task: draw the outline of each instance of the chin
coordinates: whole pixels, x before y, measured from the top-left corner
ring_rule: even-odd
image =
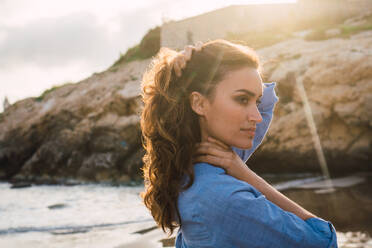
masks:
[[[253,147],[250,143],[250,145],[245,146],[240,149],[248,150],[246,149],[251,149]]]
[[[242,149],[249,149],[253,147],[253,143],[251,139],[249,142],[243,142],[239,144],[237,144],[233,145],[237,148]]]

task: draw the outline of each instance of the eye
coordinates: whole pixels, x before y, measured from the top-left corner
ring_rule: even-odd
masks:
[[[237,98],[238,102],[244,105],[248,104],[248,103],[250,99],[247,97],[246,97],[242,96],[244,97],[239,97]]]

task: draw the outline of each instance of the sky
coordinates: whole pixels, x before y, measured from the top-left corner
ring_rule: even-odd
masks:
[[[11,104],[25,98],[38,96],[46,89],[69,82],[77,82],[86,78],[96,72],[104,71],[118,59],[121,53],[125,53],[127,49],[139,43],[148,30],[160,25],[166,20],[180,20],[234,4],[246,4],[290,2],[296,2],[292,0],[176,0],[130,0],[66,0],[62,1],[52,0],[0,0],[0,112],[3,112],[3,102],[5,95]]]

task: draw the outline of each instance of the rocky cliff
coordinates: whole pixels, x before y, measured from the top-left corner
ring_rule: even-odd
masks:
[[[278,94],[281,100],[277,106],[272,124],[265,141],[252,158],[251,163],[257,169],[267,166],[275,170],[300,171],[306,169],[315,171],[320,170],[312,139],[299,92],[298,83],[302,83],[305,88],[326,160],[331,168],[335,173],[349,170],[371,170],[372,151],[372,30],[352,36],[348,39],[337,38],[320,41],[305,41],[301,39],[293,39],[259,50],[260,55],[266,60],[265,67],[267,81],[278,81]]]
[[[139,114],[141,106],[140,91],[140,79],[149,61],[145,60],[135,61],[120,67],[96,74],[78,83],[65,85],[48,91],[38,98],[29,98],[18,102],[7,108],[0,118],[0,179],[27,180],[45,182],[65,182],[71,179],[94,181],[104,181],[127,182],[131,179],[140,179],[140,167],[142,154],[139,123]]]
[[[44,183],[64,183],[70,180],[95,181],[105,181],[123,183],[133,180],[141,180],[142,150],[139,123],[139,114],[141,110],[140,83],[142,75],[151,60],[147,59],[117,65],[104,72],[95,74],[80,82],[50,89],[38,98],[28,98],[13,104],[0,114],[0,180],[27,180]],[[253,169],[269,172],[320,171],[312,140],[297,87],[299,82],[304,85],[310,104],[326,160],[332,172],[340,172],[371,169],[372,153],[371,145],[372,135],[372,31],[365,31],[346,38],[332,38],[316,41],[311,41],[298,37],[258,50],[264,64],[265,81],[277,81],[277,90],[280,100],[276,106],[275,115],[270,129],[263,143],[248,162]]]

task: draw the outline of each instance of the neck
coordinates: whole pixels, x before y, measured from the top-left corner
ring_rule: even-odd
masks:
[[[199,119],[199,123],[201,134],[201,142],[206,142],[209,136],[210,136],[205,126],[205,124],[203,120],[204,119]]]

